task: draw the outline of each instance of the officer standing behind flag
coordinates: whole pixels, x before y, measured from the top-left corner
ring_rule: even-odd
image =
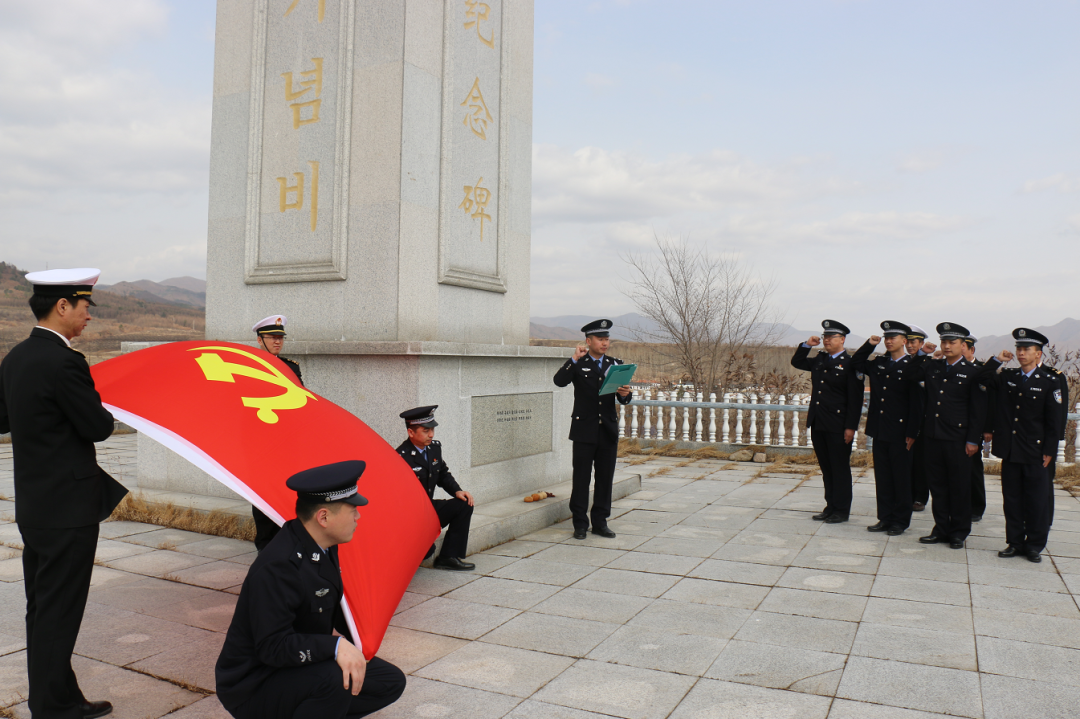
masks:
[[[462,561],[467,555],[467,546],[474,504],[474,499],[470,493],[461,489],[448,468],[442,456],[441,443],[433,438],[435,428],[438,424],[433,416],[438,405],[413,408],[398,415],[405,420],[408,437],[397,449],[402,458],[408,463],[425,490],[435,509],[442,527],[448,527],[439,556],[434,561],[434,568],[456,571],[467,571],[475,568],[475,564]],[[451,499],[434,499],[436,485],[451,495]],[[434,546],[427,556],[433,554]]]
[[[285,484],[297,493],[296,518],[287,522],[250,568],[242,586],[233,617],[215,667],[216,691],[221,704],[235,719],[341,719],[367,716],[395,702],[405,690],[406,678],[399,668],[376,656],[366,662],[360,647],[354,645],[340,604],[344,592],[337,547],[352,540],[360,515],[358,509],[369,501],[358,493],[357,483],[366,466],[364,461],[352,460],[320,466],[292,475]]]
[[[972,505],[972,522],[978,522],[982,520],[986,507],[985,475],[982,451],[984,446],[980,443],[979,449],[972,457],[971,469]],[[989,402],[987,390],[987,381],[985,377],[979,384],[980,392],[974,394],[976,402],[980,405],[978,409],[984,416],[983,429],[983,440],[989,442],[990,434],[993,430],[993,404]],[[965,339],[963,350],[963,357],[977,367],[982,367],[984,363],[976,359],[974,350],[977,339],[969,334]]]
[[[915,420],[917,433],[916,440],[912,448],[912,462],[911,483],[913,499],[913,511],[924,511],[929,499],[929,490],[925,470],[924,444],[921,439],[922,431],[922,418]],[[928,335],[921,327],[912,324],[907,336],[906,351],[909,356],[916,357],[921,349]],[[916,388],[925,406],[925,390],[922,382]]]
[[[894,321],[881,322],[887,355],[868,359],[882,337],[871,336],[853,356],[852,361],[856,370],[869,376],[870,399],[865,432],[873,439],[873,454],[878,522],[866,528],[872,532],[886,531],[889,536],[901,535],[909,526],[912,512],[911,473],[912,448],[923,411],[922,393],[914,378],[914,359],[906,353],[907,336],[911,329],[906,324]]]
[[[1006,369],[990,379],[995,390],[997,411],[991,452],[1002,460],[1001,476],[1007,547],[998,553],[1004,559],[1023,554],[1032,562],[1039,562],[1048,537],[1049,525],[1047,502],[1048,467],[1056,455],[1063,398],[1057,378],[1039,366],[1047,338],[1035,330],[1017,327],[1013,332],[1020,369]],[[1005,350],[986,364],[992,372],[1013,358],[1012,352]]]
[[[622,364],[622,360],[607,356],[612,321],[600,318],[580,328],[586,337],[586,345],[577,347],[573,355],[554,375],[554,384],[559,387],[574,384],[574,404],[569,438],[573,443],[573,479],[569,507],[572,513],[575,539],[584,540],[587,536],[591,518],[592,533],[607,538],[616,536],[606,523],[610,515],[613,479],[618,447],[618,424],[615,403],[628,404],[632,399],[630,386],[622,386],[613,394],[599,395],[607,370],[613,365]],[[595,466],[595,482],[591,514],[587,514],[590,479]]]
[[[128,491],[97,465],[95,443],[107,439],[113,432],[114,418],[103,406],[85,357],[71,346],[71,340],[80,335],[91,320],[92,288],[101,273],[96,269],[58,269],[26,274],[34,289],[29,304],[37,323],[28,338],[14,347],[0,365],[0,432],[11,432],[14,462],[15,517],[23,542],[22,562],[26,605],[26,652],[29,686],[28,705],[32,716],[65,719],[91,719],[109,714],[113,707],[108,701],[88,701],[81,692],[71,662],[89,592],[100,522],[106,519]]]
[[[299,384],[303,386],[300,367],[296,362],[280,355],[286,337],[285,326],[288,319],[283,315],[271,315],[257,322],[251,329],[256,333],[258,343],[261,348],[281,361],[294,373]],[[252,505],[252,514],[256,529],[255,544],[256,550],[260,551],[267,546],[279,530],[277,523],[256,507]]]
[[[829,523],[839,523],[848,521],[852,499],[852,481],[850,458],[854,436],[860,421],[864,390],[862,375],[856,371],[844,347],[845,338],[850,331],[846,326],[834,320],[824,320],[822,324],[823,330],[822,337],[812,336],[797,349],[790,364],[797,369],[811,372],[812,393],[807,416],[807,423],[823,477],[826,506],[821,513],[814,515],[812,519]],[[813,357],[809,357],[810,348],[820,344],[824,349]]]
[[[962,549],[971,529],[971,459],[981,445],[984,414],[978,409],[986,405],[973,395],[987,391],[980,388],[979,381],[987,369],[977,367],[963,358],[964,338],[970,334],[966,328],[955,323],[944,322],[937,325],[942,347],[943,359],[933,359],[929,356],[937,347],[932,343],[925,343],[916,368],[916,379],[924,382],[927,400],[923,430],[926,447],[926,465],[935,525],[930,534],[919,539],[923,544],[948,543],[952,549]]]

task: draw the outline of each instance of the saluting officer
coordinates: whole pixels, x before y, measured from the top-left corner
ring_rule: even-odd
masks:
[[[14,461],[15,519],[23,541],[22,563],[26,601],[26,654],[29,684],[28,705],[32,716],[65,719],[90,719],[111,713],[112,705],[106,701],[88,701],[82,693],[70,663],[89,592],[100,523],[108,517],[128,491],[97,465],[95,443],[106,439],[113,433],[114,419],[103,406],[85,357],[71,346],[71,340],[80,335],[91,320],[92,289],[101,271],[82,268],[32,272],[25,276],[34,288],[29,304],[37,323],[28,338],[14,347],[0,365],[0,432],[11,432]]]
[[[410,466],[432,501],[442,527],[448,527],[439,556],[434,561],[434,567],[447,570],[466,571],[474,569],[475,564],[462,561],[467,555],[467,546],[474,505],[474,499],[470,493],[461,489],[442,457],[441,443],[433,438],[435,428],[438,424],[433,416],[438,405],[413,408],[398,415],[405,420],[408,437],[396,450]],[[451,495],[451,499],[434,499],[436,485]],[[428,558],[434,551],[434,544],[427,554]]]
[[[572,357],[558,370],[553,379],[556,386],[563,387],[574,383],[574,404],[569,438],[573,443],[572,463],[573,469],[572,488],[569,506],[572,513],[575,539],[586,540],[591,521],[592,533],[609,539],[616,536],[606,523],[610,515],[613,479],[618,447],[618,424],[615,403],[628,404],[632,399],[630,386],[622,386],[613,394],[599,395],[605,376],[610,366],[623,364],[622,360],[608,356],[612,323],[609,319],[598,319],[580,328],[585,335],[585,345],[577,347]],[[590,479],[595,466],[595,481],[591,513],[587,514]]]
[[[856,369],[844,348],[844,341],[850,330],[844,325],[834,320],[824,320],[822,337],[812,336],[797,349],[791,361],[792,367],[811,372],[812,393],[807,418],[807,422],[823,479],[826,506],[821,513],[814,515],[812,519],[829,523],[839,523],[848,521],[852,499],[852,477],[850,467],[850,457],[854,435],[860,421],[864,390],[863,377]],[[824,348],[813,357],[809,357],[810,348],[820,345]]]
[[[1001,476],[1007,547],[998,553],[1000,557],[1026,556],[1031,562],[1040,562],[1049,531],[1047,504],[1048,467],[1056,455],[1063,397],[1056,377],[1039,366],[1043,347],[1049,340],[1040,333],[1027,327],[1013,330],[1019,369],[1006,369],[990,379],[994,388],[997,411],[991,452],[1002,460]],[[1012,359],[1014,354],[1005,350],[986,364],[993,371]]]
[[[258,343],[261,348],[281,361],[294,373],[299,384],[303,386],[300,367],[296,362],[280,355],[286,337],[285,326],[288,319],[283,315],[272,315],[257,322],[251,329],[256,333]],[[256,549],[260,551],[266,547],[279,530],[277,523],[256,507],[252,505],[252,514],[256,529],[255,544]]]
[[[917,433],[915,442],[912,448],[912,463],[911,482],[913,501],[913,511],[923,512],[929,500],[929,487],[926,476],[924,444],[921,439],[923,421],[921,417],[915,420]],[[907,339],[906,348],[907,354],[916,358],[928,336],[927,332],[917,325],[911,324]],[[924,383],[920,382],[917,388],[925,406],[925,392]]]
[[[369,501],[357,492],[357,482],[366,467],[364,461],[352,460],[320,466],[294,474],[285,483],[297,493],[296,518],[288,521],[253,563],[242,586],[233,617],[215,668],[217,697],[235,719],[340,719],[366,716],[395,702],[405,690],[406,678],[398,668],[376,656],[366,662],[361,649],[354,645],[341,606],[343,588],[337,545],[351,541],[360,516],[358,509]]]
[[[897,321],[885,321],[881,324],[887,355],[868,359],[882,337],[872,335],[852,357],[855,369],[869,377],[870,399],[865,432],[874,439],[873,452],[878,522],[866,528],[872,532],[886,531],[889,536],[901,535],[909,527],[912,511],[911,482],[912,449],[923,410],[922,393],[914,378],[914,361],[905,348],[910,327]]]
[[[980,442],[978,451],[972,456],[971,471],[971,485],[972,523],[982,520],[986,507],[986,495],[984,466],[982,452],[983,446]],[[993,429],[993,404],[989,402],[989,396],[987,392],[988,380],[985,378],[979,382],[980,392],[974,394],[976,402],[980,404],[979,411],[984,415],[983,430],[983,440],[988,443]],[[963,357],[977,367],[981,367],[985,364],[975,358],[975,346],[978,339],[968,334],[964,342]]]
[[[929,356],[937,347],[932,343],[925,343],[916,366],[916,378],[924,382],[927,399],[923,431],[926,445],[926,465],[935,525],[930,534],[919,539],[922,544],[947,543],[954,549],[962,549],[971,529],[971,460],[981,444],[985,405],[974,394],[987,392],[979,382],[986,369],[977,367],[963,358],[964,338],[970,334],[966,328],[955,323],[945,322],[937,325],[943,357],[935,360]]]

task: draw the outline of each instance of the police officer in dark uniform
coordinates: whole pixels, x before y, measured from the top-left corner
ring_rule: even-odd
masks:
[[[407,462],[423,486],[433,504],[442,527],[448,527],[439,556],[434,561],[434,568],[459,571],[467,571],[475,568],[475,564],[462,561],[467,555],[467,546],[474,503],[474,499],[470,493],[461,489],[444,461],[440,441],[433,439],[434,429],[438,424],[433,415],[438,405],[413,408],[398,415],[405,420],[408,437],[397,449],[402,458]],[[436,485],[451,495],[451,499],[434,499]],[[430,557],[434,550],[434,544],[426,556]]]
[[[866,528],[872,532],[886,531],[889,536],[901,535],[909,527],[912,511],[911,482],[911,451],[923,412],[922,391],[914,379],[914,360],[906,351],[907,336],[910,331],[908,325],[895,321],[881,322],[887,354],[869,359],[881,338],[873,335],[852,357],[855,370],[869,376],[870,398],[866,426],[866,434],[873,438],[873,450],[878,522]]]
[[[807,423],[823,477],[826,506],[821,513],[813,515],[813,519],[830,523],[839,523],[848,521],[852,499],[852,477],[850,467],[850,457],[854,435],[859,425],[864,393],[863,376],[858,372],[844,348],[844,341],[850,330],[844,325],[834,320],[824,320],[822,324],[823,330],[822,337],[812,336],[797,349],[791,361],[792,367],[811,372],[812,393],[807,418]],[[824,350],[810,358],[810,349],[821,344]]]
[[[972,458],[971,473],[972,495],[972,523],[981,521],[986,508],[986,496],[984,467],[982,451],[984,445],[980,444],[979,449]],[[993,405],[989,400],[986,378],[978,384],[981,391],[974,395],[976,402],[980,404],[979,410],[985,418],[983,425],[983,439],[988,442],[993,429]],[[982,367],[984,363],[976,359],[974,349],[978,339],[968,334],[964,342],[963,357],[977,367]]]
[[[571,496],[569,506],[572,513],[575,539],[585,540],[591,523],[592,533],[609,539],[616,536],[607,523],[611,510],[612,486],[618,448],[618,422],[615,403],[626,404],[632,402],[631,387],[622,385],[614,394],[599,395],[608,368],[624,362],[607,355],[610,339],[611,319],[598,319],[580,328],[586,337],[586,344],[577,346],[573,355],[554,375],[554,384],[559,387],[574,386],[574,404],[569,438],[573,443],[572,464],[573,468]],[[591,513],[587,514],[590,479],[595,467],[595,480]]]
[[[23,540],[22,562],[26,603],[26,654],[29,684],[28,706],[33,717],[90,719],[110,714],[113,705],[106,701],[89,701],[83,695],[70,662],[79,632],[90,587],[100,522],[106,519],[128,491],[98,466],[94,443],[107,439],[113,433],[114,419],[102,404],[85,357],[70,345],[91,320],[92,289],[100,273],[97,269],[54,269],[25,275],[34,288],[29,303],[37,322],[28,339],[15,346],[0,364],[0,432],[11,432],[14,462],[15,519]]]
[[[911,482],[913,501],[913,511],[920,512],[925,510],[926,505],[929,501],[929,486],[926,478],[924,444],[921,439],[923,421],[921,417],[915,420],[918,434],[912,449],[912,463]],[[917,356],[927,338],[927,332],[917,325],[911,324],[907,339],[906,351],[912,358]],[[925,392],[924,383],[919,382],[917,389],[925,406]]]
[[[997,410],[991,452],[1002,460],[1001,476],[1007,547],[998,553],[1002,558],[1024,555],[1032,562],[1039,562],[1049,533],[1049,514],[1047,510],[1048,467],[1056,455],[1060,432],[1062,395],[1057,377],[1040,367],[1042,348],[1049,342],[1043,334],[1029,328],[1017,328],[1013,332],[1020,368],[1006,369],[996,376],[991,375]],[[993,371],[1014,357],[1006,349],[986,364]]]
[[[1068,379],[1065,374],[1052,367],[1043,364],[1041,368],[1057,379],[1062,398],[1060,411],[1059,426],[1061,430],[1060,440],[1064,442],[1066,437],[1069,409],[1070,405]],[[1047,469],[1049,480],[1048,505],[1048,527],[1053,525],[1055,502],[1054,498],[1056,471],[1056,456],[1051,459]]]
[[[971,459],[981,446],[986,403],[974,395],[987,393],[982,378],[988,368],[975,366],[963,357],[964,338],[971,334],[966,328],[955,323],[944,322],[936,326],[942,345],[943,359],[932,359],[929,354],[937,347],[931,343],[925,343],[916,366],[916,378],[924,383],[927,397],[924,424],[927,475],[930,488],[935,526],[929,535],[920,538],[920,542],[927,544],[947,542],[954,549],[962,549],[971,529]]]
[[[288,319],[283,315],[271,315],[257,322],[251,329],[256,333],[258,343],[261,348],[281,361],[295,374],[298,383],[303,386],[301,371],[299,365],[294,361],[280,355],[286,336],[285,327]],[[256,529],[255,546],[258,551],[264,549],[278,532],[279,528],[277,523],[256,507],[252,505],[252,514]]]
[[[366,663],[361,649],[354,645],[341,607],[343,592],[337,545],[351,541],[360,515],[357,508],[368,503],[356,488],[366,463],[353,460],[324,465],[295,474],[286,481],[287,486],[297,492],[296,519],[289,520],[251,566],[241,589],[235,611],[215,668],[217,697],[235,719],[340,719],[366,716],[395,702],[405,690],[406,678],[398,668],[376,656]]]

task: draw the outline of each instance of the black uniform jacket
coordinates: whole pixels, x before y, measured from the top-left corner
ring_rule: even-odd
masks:
[[[851,357],[846,350],[835,358],[823,351],[809,358],[810,347],[799,345],[791,361],[791,365],[798,369],[811,372],[812,394],[808,410],[807,427],[815,427],[820,431],[840,433],[847,429],[858,430],[863,401],[864,389],[861,373],[857,372]]]
[[[434,499],[434,493],[436,486],[441,487],[451,496],[462,490],[449,470],[442,456],[441,445],[438,440],[432,440],[426,451],[426,459],[410,440],[406,440],[396,450],[408,464],[425,489],[430,499]]]
[[[868,376],[871,390],[867,416],[866,433],[877,440],[901,442],[908,438],[917,438],[923,414],[923,394],[914,377],[912,356],[906,355],[895,362],[887,355],[869,358],[875,347],[868,340],[853,356],[852,361],[857,371]]]
[[[603,431],[609,441],[614,442],[618,440],[618,421],[615,403],[628,404],[632,401],[632,394],[621,398],[616,392],[601,396],[599,392],[608,369],[613,365],[623,365],[622,360],[604,355],[602,369],[588,353],[576,362],[569,358],[554,376],[554,384],[560,388],[574,383],[574,404],[569,439],[576,442],[595,443],[599,441],[599,432]]]
[[[924,414],[923,435],[930,438],[947,441],[963,441],[977,445],[981,445],[988,402],[987,375],[995,369],[987,365],[980,366],[961,358],[950,367],[945,359],[932,359],[928,354],[914,357],[914,368],[915,379],[921,382],[925,388],[926,408]]]
[[[305,386],[304,385],[299,364],[292,360],[279,355],[277,358],[285,364],[295,374],[298,381],[301,386]]]
[[[1067,428],[1068,417],[1067,416],[1070,411],[1070,405],[1068,380],[1065,375],[1055,368],[1047,366],[1041,366],[1040,369],[1044,369],[1054,377],[1058,381],[1062,400],[1060,410],[1059,427],[1061,431],[1060,440],[1065,440],[1065,435]]]
[[[988,381],[993,391],[996,410],[992,454],[1006,461],[1028,464],[1042,463],[1044,456],[1056,457],[1060,428],[1061,408],[1064,401],[1057,376],[1039,366],[1025,382],[1021,370],[1017,368],[1005,369],[999,374],[989,376]],[[994,357],[986,365],[993,370],[1002,365]]]
[[[94,442],[106,440],[112,433],[115,420],[102,405],[85,357],[78,351],[68,347],[59,335],[39,327],[33,329],[29,338],[15,346],[0,365],[0,432],[11,432],[13,447],[17,524],[40,528],[74,528],[98,523],[107,517],[128,491],[97,465]]]
[[[265,680],[278,669],[334,660],[338,638],[331,635],[334,628],[346,638],[350,637],[340,603],[343,591],[336,546],[324,553],[297,518],[287,522],[254,561],[242,586],[231,624],[215,668],[217,694],[224,707],[232,711],[254,694]]]

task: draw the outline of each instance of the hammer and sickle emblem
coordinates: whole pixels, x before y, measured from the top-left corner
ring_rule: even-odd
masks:
[[[234,353],[250,359],[264,367],[266,371],[244,365],[225,361],[219,354],[205,353],[200,355],[195,359],[207,380],[235,383],[235,376],[243,376],[259,380],[285,390],[283,394],[266,397],[242,397],[243,406],[257,408],[257,418],[268,424],[276,424],[279,420],[276,412],[284,410],[298,409],[306,405],[308,399],[318,400],[313,394],[296,384],[263,358],[249,352],[229,347],[219,346],[207,346],[192,349],[188,351],[214,350]]]

